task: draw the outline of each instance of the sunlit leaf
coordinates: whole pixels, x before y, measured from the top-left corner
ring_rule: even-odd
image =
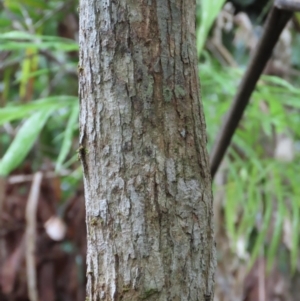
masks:
[[[13,141],[10,145],[3,157],[0,161],[0,176],[6,176],[13,170],[21,164],[31,149],[39,134],[44,125],[52,112],[51,110],[44,110],[34,114],[26,120],[24,124],[22,125]]]
[[[209,31],[214,21],[221,9],[225,1],[226,0],[202,0],[201,3],[201,9],[199,10],[200,16],[200,25],[197,31],[197,47],[198,55],[200,55],[207,37]]]
[[[0,50],[22,50],[30,48],[32,51],[40,49],[48,49],[64,51],[74,51],[78,50],[78,44],[74,41],[69,39],[61,38],[56,36],[34,35],[26,32],[16,31],[12,31],[6,33],[0,34]]]
[[[71,105],[77,102],[78,98],[73,96],[55,96],[51,97],[44,98],[39,100],[24,104],[15,106],[7,106],[3,108],[0,108],[0,125],[10,121],[21,119],[27,116],[34,111],[37,111],[46,109],[53,110]]]

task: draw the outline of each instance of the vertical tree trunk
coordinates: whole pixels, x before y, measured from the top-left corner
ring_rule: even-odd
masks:
[[[88,269],[87,300],[151,300],[155,301],[178,300],[208,300],[212,291],[214,266],[211,180],[206,149],[205,123],[200,98],[195,40],[195,0],[80,0],[80,61],[79,65],[80,87],[80,155],[84,171],[86,204],[86,217],[88,241],[87,261]]]

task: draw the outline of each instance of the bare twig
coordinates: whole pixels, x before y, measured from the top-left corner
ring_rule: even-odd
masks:
[[[41,172],[37,172],[34,176],[29,196],[26,208],[26,261],[27,277],[27,281],[28,293],[30,301],[38,301],[37,281],[36,277],[35,256],[36,232],[36,214],[39,196],[41,183],[43,176]]]
[[[3,212],[3,208],[5,199],[5,195],[6,179],[2,177],[0,177],[0,213]],[[4,240],[0,238],[0,266],[2,266],[2,262],[5,257],[5,244]],[[2,227],[2,219],[0,215],[0,230]]]
[[[29,182],[33,180],[34,176],[35,175],[13,175],[15,176],[10,176],[8,179],[8,183],[11,184],[16,184],[25,182]],[[50,178],[67,176],[71,174],[72,172],[68,170],[64,170],[66,171],[63,171],[58,174],[53,171],[50,171],[43,174],[43,178]]]
[[[259,301],[266,301],[266,292],[265,281],[266,283],[265,274],[265,261],[263,260],[260,261],[262,262],[258,261],[258,296]]]
[[[5,191],[6,183],[6,179],[2,177],[0,177],[0,212],[2,212],[5,198]],[[1,223],[1,219],[0,221]]]
[[[211,40],[207,42],[207,48],[214,53],[214,57],[215,55],[220,61],[225,63],[227,65],[235,68],[238,66],[237,64],[227,49],[220,43],[214,39],[211,39]]]

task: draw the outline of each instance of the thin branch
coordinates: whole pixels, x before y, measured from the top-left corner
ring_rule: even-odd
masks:
[[[35,175],[15,175],[9,177],[7,182],[10,184],[16,184],[21,183],[28,182],[32,181]],[[43,174],[43,178],[50,178],[67,176],[71,174],[72,172],[73,171],[66,170],[64,171],[63,171],[58,174],[53,171],[47,172]]]
[[[5,195],[6,189],[5,191],[6,183],[6,179],[2,177],[0,177],[0,210],[1,214],[3,212],[3,208],[5,200]],[[2,266],[2,260],[4,260],[5,256],[5,244],[4,240],[0,238],[0,266]],[[2,216],[0,216],[0,229],[4,227],[3,226]]]
[[[213,178],[217,171],[227,149],[231,141],[233,135],[242,117],[249,100],[258,80],[264,69],[266,64],[270,57],[273,49],[278,40],[281,33],[285,26],[292,16],[292,12],[286,10],[282,10],[275,6],[273,7],[266,22],[263,35],[258,44],[254,55],[250,61],[248,68],[242,80],[237,93],[226,117],[216,141],[213,147],[210,159],[211,173]]]
[[[41,172],[37,172],[34,176],[29,196],[26,208],[26,260],[27,280],[28,294],[30,301],[38,301],[37,281],[36,276],[35,256],[36,234],[36,215],[41,183],[43,175]]]

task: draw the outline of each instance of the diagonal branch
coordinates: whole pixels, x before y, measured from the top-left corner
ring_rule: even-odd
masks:
[[[299,5],[299,1],[286,1],[280,0],[275,2],[266,22],[263,35],[258,43],[256,51],[251,59],[247,70],[240,84],[239,88],[223,124],[212,150],[210,158],[210,165],[212,177],[215,175],[218,169],[235,131],[242,117],[251,95],[259,78],[263,71],[265,66],[271,55],[273,49],[282,31],[292,16],[293,12],[291,10],[300,9]]]

